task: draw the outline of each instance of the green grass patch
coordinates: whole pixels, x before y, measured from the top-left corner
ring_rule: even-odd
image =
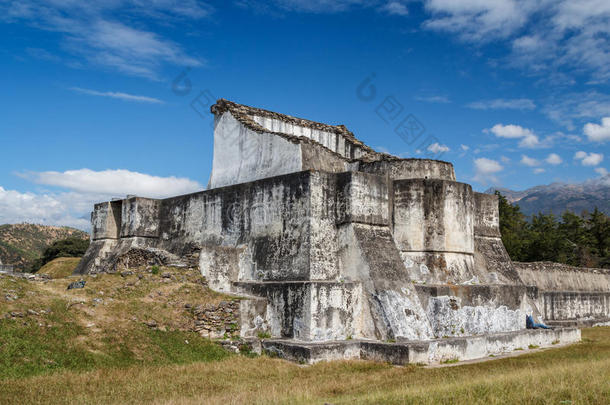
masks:
[[[53,312],[49,319],[51,327],[39,326],[37,322],[21,318],[0,320],[0,378],[22,378],[61,370],[84,371],[103,368],[126,367],[136,365],[158,365],[216,361],[228,358],[231,354],[218,345],[191,332],[154,330],[142,325],[136,325],[133,329],[119,333],[111,331],[98,342],[88,344],[87,329],[69,320],[62,311],[66,307],[62,304],[51,307]]]

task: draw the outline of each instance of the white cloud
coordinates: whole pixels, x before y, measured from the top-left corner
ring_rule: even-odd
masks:
[[[142,2],[138,0],[121,0],[102,2],[20,0],[0,2],[0,20],[7,22],[26,22],[32,27],[60,34],[62,48],[72,54],[85,59],[88,63],[119,71],[126,74],[145,77],[156,80],[163,64],[169,64],[185,66],[198,66],[203,63],[197,58],[188,56],[179,45],[145,28],[140,23],[136,29],[133,22],[138,16],[145,15],[169,24],[176,19],[198,19],[207,16],[211,9],[204,4],[194,0],[179,2],[164,0],[152,2]],[[118,22],[115,18],[116,14],[123,15],[122,22]]]
[[[76,87],[72,87],[69,89],[79,93],[96,96],[114,98],[129,101],[148,103],[164,104],[164,102],[156,98],[149,97],[145,96],[133,95],[127,93],[119,92],[110,92],[112,91],[101,92],[93,90]]]
[[[424,102],[442,104],[446,104],[451,103],[451,101],[448,96],[444,95],[434,95],[432,96],[417,96],[416,95],[415,100]]]
[[[529,157],[523,154],[520,163],[531,167],[539,166],[541,162],[536,159]]]
[[[545,81],[566,84],[574,83],[573,79],[561,71],[572,68],[592,76],[591,82],[607,82],[610,78],[610,2],[605,0],[420,0],[427,14],[422,27],[435,31],[452,34],[460,40],[478,45],[494,42],[495,49],[508,49],[504,63],[509,66],[517,66],[544,77]],[[238,4],[270,12],[276,9],[320,13],[331,13],[350,10],[356,8],[376,7],[392,14],[406,15],[408,11],[406,4],[410,0],[315,0],[311,1],[295,0],[276,0],[272,3],[258,0],[238,0]]]
[[[29,172],[21,175],[39,184],[64,188],[79,192],[103,194],[115,196],[123,196],[129,194],[145,197],[158,198],[180,195],[203,190],[203,186],[197,182],[186,178],[166,177],[160,177],[121,169],[115,170],[94,171],[89,169],[81,169],[62,172],[51,171],[41,172]]]
[[[494,1],[474,0],[459,1],[451,0],[425,0],[425,7],[433,15],[423,26],[434,30],[451,32],[456,34],[462,39],[468,41],[488,41],[498,38],[504,38],[524,26],[534,8],[528,1],[510,0],[498,0]]]
[[[532,148],[541,147],[542,145],[538,137],[532,130],[516,125],[508,124],[510,125],[496,124],[490,130],[495,136],[503,138],[514,139],[521,139],[518,146],[525,148]]]
[[[607,175],[609,173],[607,169],[600,167],[596,168],[594,170],[603,177]]]
[[[543,168],[537,168],[533,170],[533,173],[536,174],[540,174],[545,172],[546,170]]]
[[[599,117],[610,116],[610,94],[602,93],[592,90],[593,91],[581,92],[563,93],[558,96],[554,96],[546,101],[543,111],[550,119],[564,126],[570,130],[574,130],[576,128],[574,124],[574,120],[591,119],[599,119]]]
[[[375,150],[382,153],[391,154],[391,153],[388,148],[387,148],[384,146],[377,146],[376,145]]]
[[[575,159],[584,159],[587,155],[587,153],[583,151],[579,151],[575,153],[574,158]]]
[[[574,159],[580,160],[583,166],[596,166],[600,164],[604,159],[604,155],[600,153],[587,153],[583,151],[579,151],[574,154]]]
[[[548,164],[554,165],[558,165],[562,163],[563,162],[561,158],[558,154],[554,153],[550,153],[545,160]]]
[[[38,194],[28,192],[24,193],[13,190],[7,190],[0,186],[0,224],[9,223],[19,223],[24,222],[49,225],[60,225],[76,227],[82,229],[88,229],[90,221],[83,217],[88,211],[81,211],[80,214],[75,213],[73,207],[77,206],[82,208],[83,196],[72,193],[48,194],[50,193]],[[87,204],[89,212],[92,208],[95,200],[89,199]]]
[[[541,0],[537,1],[525,0],[497,0],[493,1],[477,0],[422,0],[432,17],[423,24],[429,29],[455,34],[463,41],[478,43],[487,43],[493,41],[503,41],[512,46],[512,53],[507,59],[509,63],[537,72],[553,72],[564,66],[572,67],[592,73],[594,80],[603,81],[610,79],[610,55],[608,51],[610,28],[610,2],[603,0]]]
[[[387,3],[380,7],[380,10],[385,12],[391,15],[405,16],[409,14],[408,7],[407,9],[406,5],[399,1],[388,1]]]
[[[583,131],[590,141],[597,142],[605,142],[610,140],[610,117],[604,117],[601,121],[601,125],[593,123],[588,123],[584,125]]]
[[[161,198],[198,191],[204,189],[199,183],[188,179],[172,177],[161,177],[123,170],[94,171],[87,169],[82,169],[64,172],[31,172],[19,175],[42,185],[58,187],[60,191],[22,192],[0,188],[0,223],[14,223],[25,222],[52,225],[65,225],[87,230],[90,226],[89,215],[95,203],[109,200],[114,197],[124,198],[128,194],[154,198]]]
[[[466,105],[467,107],[480,110],[501,109],[529,110],[537,108],[535,104],[532,100],[524,98],[519,99],[505,99],[483,100],[470,103]]]
[[[428,146],[427,150],[433,153],[442,153],[447,152],[451,149],[447,146],[436,142]]]
[[[516,125],[508,124],[510,125],[496,124],[489,130],[498,137],[515,139],[522,138],[534,135],[532,131],[529,129]]]
[[[503,171],[503,166],[498,162],[494,160],[486,158],[478,158],[474,160],[475,170],[475,175],[473,178],[473,180],[483,184],[492,183],[498,183],[499,181],[497,177],[496,178],[496,173]]]
[[[275,3],[280,7],[288,11],[293,11],[317,13],[331,13],[345,11],[356,6],[366,6],[375,4],[375,2],[364,0],[311,0],[307,1],[299,0],[275,0]]]
[[[460,147],[463,151],[467,151],[471,148],[469,146],[462,144],[461,143]]]
[[[505,156],[501,156],[500,159],[503,163],[506,163],[504,164],[510,163],[511,160],[507,157]]]

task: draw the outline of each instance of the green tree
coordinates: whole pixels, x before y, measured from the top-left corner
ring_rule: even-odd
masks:
[[[540,213],[533,216],[530,228],[529,242],[527,255],[527,261],[551,261],[565,263],[568,258],[568,254],[574,247],[564,238],[559,231],[559,224],[554,215]]]
[[[561,218],[558,228],[559,233],[565,244],[565,249],[562,253],[563,260],[559,261],[575,266],[583,266],[590,267],[595,265],[595,260],[590,248],[592,240],[586,226],[585,220],[580,216],[569,211],[565,211]]]
[[[529,232],[528,225],[524,215],[520,210],[519,206],[510,204],[508,201],[500,192],[496,191],[499,201],[499,224],[503,243],[508,253],[512,260],[521,261],[526,260],[528,245],[528,236]]]
[[[41,257],[34,262],[31,268],[31,272],[36,272],[47,263],[59,257],[79,257],[83,256],[89,246],[90,240],[71,237],[66,239],[60,240],[55,242],[45,249]]]
[[[587,220],[587,227],[591,240],[591,248],[596,256],[599,258],[599,265],[605,267],[610,267],[610,222],[607,216],[600,211],[596,207]]]

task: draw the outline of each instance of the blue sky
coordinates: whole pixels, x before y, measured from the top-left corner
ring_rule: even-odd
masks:
[[[343,1],[245,0],[231,2],[110,0],[92,6],[76,0],[0,0],[0,35],[4,38],[0,53],[0,80],[4,91],[0,97],[0,223],[23,221],[88,227],[88,216],[93,202],[131,194],[160,197],[200,190],[208,183],[213,150],[212,121],[207,108],[209,98],[226,98],[234,101],[331,124],[344,124],[369,146],[403,157],[433,157],[454,162],[458,180],[470,183],[479,191],[497,185],[517,189],[559,181],[573,183],[606,176],[610,158],[610,3],[606,0],[555,1],[503,0]],[[409,116],[423,128],[415,141],[405,142],[396,128]]]

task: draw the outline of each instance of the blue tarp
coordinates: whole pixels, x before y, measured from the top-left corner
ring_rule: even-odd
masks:
[[[526,328],[529,329],[539,329],[537,328],[546,329],[551,329],[551,328],[543,324],[539,323],[535,323],[532,316],[531,315],[527,315],[526,318]]]

